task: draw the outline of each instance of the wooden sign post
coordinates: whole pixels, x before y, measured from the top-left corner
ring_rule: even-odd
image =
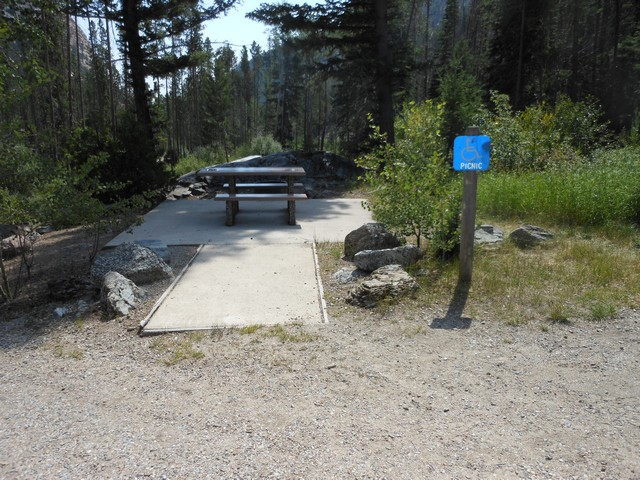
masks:
[[[476,127],[468,127],[464,136],[456,138],[454,142],[454,166],[455,170],[463,171],[464,183],[462,206],[459,281],[463,283],[470,283],[472,279],[477,192],[478,171],[485,170],[489,167],[489,155],[490,139],[481,135],[480,129]]]

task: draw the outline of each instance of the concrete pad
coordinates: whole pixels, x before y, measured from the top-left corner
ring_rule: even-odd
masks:
[[[201,248],[190,266],[166,294],[161,301],[143,323],[143,333],[237,327],[256,324],[267,325],[294,323],[319,323],[325,320],[313,243],[265,245],[259,244],[228,244],[206,245]]]
[[[297,225],[292,226],[287,224],[286,204],[277,202],[241,202],[235,225],[231,227],[225,226],[225,203],[212,200],[187,200],[165,201],[145,215],[143,224],[132,228],[131,232],[122,233],[108,243],[108,247],[138,240],[153,239],[172,245],[272,244],[301,243],[313,241],[320,242],[342,242],[348,233],[364,224],[372,221],[371,213],[362,207],[362,199],[311,199],[296,203],[296,213]]]

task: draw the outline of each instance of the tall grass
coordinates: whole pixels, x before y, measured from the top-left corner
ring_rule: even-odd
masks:
[[[478,187],[478,210],[484,215],[530,221],[541,221],[566,225],[601,226],[612,224],[627,224],[640,222],[640,147],[628,147],[623,149],[603,151],[596,154],[593,160],[567,164],[560,164],[541,171],[518,171],[489,173],[481,176]]]

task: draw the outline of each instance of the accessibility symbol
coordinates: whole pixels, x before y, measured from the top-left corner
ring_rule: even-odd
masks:
[[[458,171],[481,171],[489,169],[490,159],[490,137],[482,134],[477,136],[459,136],[454,139],[453,160],[454,169]]]

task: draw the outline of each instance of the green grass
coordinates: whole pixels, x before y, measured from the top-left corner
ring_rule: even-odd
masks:
[[[640,220],[640,147],[600,152],[594,160],[562,165],[542,171],[522,172],[494,172],[481,175],[478,185],[478,209],[483,215],[511,219],[515,218],[554,224],[586,226],[627,225]]]
[[[497,253],[478,250],[474,267],[474,297],[491,299],[496,304],[505,306],[504,312],[518,311],[522,317],[546,317],[553,322],[564,323],[573,318],[611,317],[612,308],[604,309],[600,305],[610,305],[622,308],[637,306],[640,301],[640,271],[637,254],[623,243],[611,241],[602,237],[596,237],[590,240],[564,236],[560,233],[554,246],[523,251],[507,244],[501,247]],[[598,313],[592,313],[595,307]]]
[[[516,326],[532,322],[543,322],[547,327],[556,324],[567,324],[582,320],[604,320],[614,317],[621,308],[640,308],[640,254],[633,244],[630,236],[618,232],[609,236],[606,230],[572,228],[567,230],[557,226],[547,226],[555,233],[555,240],[548,245],[522,251],[509,242],[493,248],[475,248],[473,279],[466,303],[465,315],[476,319],[491,320],[495,319],[507,324]],[[430,274],[417,277],[421,287],[415,299],[403,297],[398,308],[406,309],[408,314],[426,305],[447,308],[453,297],[458,278],[459,265],[457,261],[447,262],[425,258],[414,269],[423,269]],[[501,226],[507,234],[518,224],[496,222],[484,217],[483,222]],[[382,317],[384,312],[375,310]]]

